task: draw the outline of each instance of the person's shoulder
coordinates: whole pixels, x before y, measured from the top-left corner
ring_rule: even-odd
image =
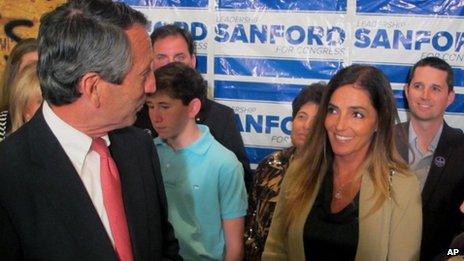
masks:
[[[464,154],[464,134],[461,128],[456,128],[449,126],[445,121],[438,145],[441,149],[445,149],[446,150],[450,149],[454,150],[453,156],[454,155],[455,155],[459,157]]]
[[[27,124],[10,135],[4,140],[0,142],[0,173],[3,175],[9,174],[13,174],[19,176],[19,170],[26,166],[30,160],[31,150],[32,150],[30,145],[33,141],[30,137],[28,128]]]
[[[126,142],[127,145],[132,147],[136,149],[143,148],[148,148],[153,145],[153,140],[150,134],[145,130],[133,126],[129,126],[127,127],[115,130],[111,132],[111,136],[114,138],[122,139],[130,142]]]
[[[28,143],[29,130],[30,126],[29,124],[26,124],[13,133],[6,137],[6,139],[0,142],[0,151],[7,150],[18,150],[20,149]]]
[[[225,159],[223,160],[228,160],[229,163],[237,161],[239,163],[237,158],[235,154],[231,151],[228,149],[218,141],[210,134],[208,134],[212,136],[211,142],[210,153],[211,156],[220,157]]]
[[[210,99],[206,99],[206,103],[208,104],[207,109],[208,107],[210,111],[216,113],[233,115],[234,112],[233,109],[227,106],[216,101]]]
[[[445,122],[444,123],[443,130],[443,134],[451,136],[459,140],[464,140],[464,134],[463,130],[459,128],[455,128],[450,126]]]
[[[210,162],[215,165],[220,169],[225,169],[231,170],[237,168],[241,168],[243,169],[242,165],[234,153],[228,149],[219,142],[210,134],[211,136],[211,145],[208,151],[207,156]]]
[[[123,128],[112,131],[113,135],[117,135],[117,136],[134,138],[145,139],[151,139],[150,133],[146,130],[133,126],[128,126]]]
[[[394,132],[397,133],[401,132],[402,131],[408,131],[409,123],[409,121],[405,121],[407,122],[401,122],[394,125]]]
[[[295,149],[295,147],[291,147],[280,150],[278,150],[268,155],[261,160],[258,164],[258,169],[269,166],[273,168],[277,168],[277,169],[281,168],[288,163]],[[258,175],[258,173],[255,174]]]
[[[420,195],[420,187],[419,182],[416,175],[408,170],[399,171],[397,170],[391,170],[390,174],[390,180],[392,188],[397,200],[402,200],[402,199],[406,200],[408,199],[407,195]]]

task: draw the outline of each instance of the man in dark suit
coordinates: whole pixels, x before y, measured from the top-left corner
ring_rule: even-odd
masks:
[[[460,205],[464,198],[464,173],[462,166],[464,159],[464,135],[461,129],[450,128],[443,119],[446,107],[454,101],[455,95],[453,88],[453,71],[449,64],[437,57],[427,57],[416,63],[411,69],[405,89],[405,94],[408,101],[410,116],[410,121],[397,125],[396,129],[398,150],[409,165],[412,171],[416,173],[422,188],[423,220],[423,229],[421,249],[421,260],[431,260],[441,254],[445,253],[454,236],[459,230],[461,221],[463,217],[459,210]]]
[[[158,158],[150,137],[139,129],[131,127],[145,100],[145,94],[155,91],[150,39],[146,31],[147,20],[142,14],[123,4],[105,0],[72,0],[42,17],[39,32],[39,56],[38,73],[45,102],[32,120],[0,144],[0,260],[145,260],[178,259],[178,244],[167,218],[167,207]]]
[[[249,193],[250,191],[253,175],[249,165],[249,162],[244,149],[244,145],[240,134],[235,123],[234,111],[228,107],[212,100],[206,99],[202,106],[202,108],[196,119],[197,123],[208,126],[214,138],[224,146],[235,154],[243,166],[245,175],[244,174],[245,184]],[[188,31],[181,28],[176,25],[170,24],[156,28],[152,33],[151,36],[154,54],[154,68],[156,69],[168,63],[174,62],[181,62],[195,69],[196,65],[195,46],[191,35]],[[148,115],[148,110],[145,105],[140,112],[137,120],[135,126],[150,130],[154,137],[158,135],[153,128]]]

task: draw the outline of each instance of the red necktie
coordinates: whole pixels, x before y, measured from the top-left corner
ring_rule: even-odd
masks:
[[[119,174],[115,163],[110,154],[105,142],[102,138],[95,138],[92,143],[91,148],[100,155],[100,176],[103,195],[103,201],[107,214],[116,252],[120,261],[132,261],[133,259],[131,244],[123,203]]]

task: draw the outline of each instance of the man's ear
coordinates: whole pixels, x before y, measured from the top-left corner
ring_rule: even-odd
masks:
[[[455,92],[456,91],[452,90],[450,92],[449,90],[447,101],[447,106],[451,105],[454,102],[455,98]]]
[[[196,98],[195,98],[191,100],[188,106],[188,114],[189,118],[195,118],[196,116],[199,112],[201,108],[201,104],[202,106],[200,99]]]
[[[409,84],[406,83],[404,86],[404,93],[406,97],[407,100],[408,98]]]
[[[81,79],[79,83],[79,90],[82,96],[88,101],[94,105],[94,106],[99,107],[101,103],[100,98],[100,93],[101,83],[104,83],[103,79],[101,78],[99,74],[93,72],[89,72],[84,75]]]
[[[194,53],[191,58],[191,65],[193,69],[196,69],[196,56]]]

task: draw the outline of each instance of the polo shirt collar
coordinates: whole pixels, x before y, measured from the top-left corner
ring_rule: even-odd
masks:
[[[198,124],[197,125],[201,133],[199,138],[191,144],[185,147],[178,150],[179,152],[182,151],[189,151],[196,154],[200,155],[204,155],[208,150],[210,147],[212,143],[213,138],[211,134],[210,133],[209,129],[206,125]],[[168,146],[172,149],[167,142],[159,137],[158,137],[154,139],[154,142],[156,146]]]

